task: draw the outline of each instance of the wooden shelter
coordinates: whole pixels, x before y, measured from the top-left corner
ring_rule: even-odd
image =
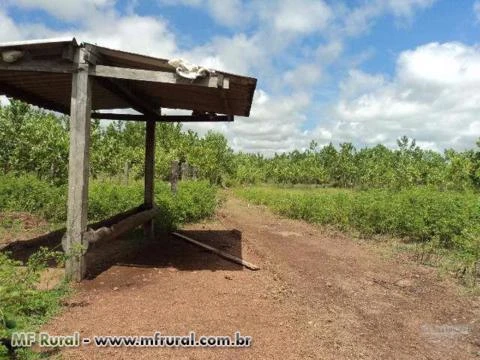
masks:
[[[67,277],[79,281],[85,277],[85,254],[90,243],[106,237],[112,238],[143,223],[146,237],[153,237],[153,218],[155,214],[154,193],[155,122],[209,121],[233,121],[233,115],[249,116],[257,79],[215,71],[208,72],[205,76],[192,80],[178,75],[176,69],[166,60],[102,47],[87,43],[78,44],[75,39],[32,41],[0,44],[0,95],[6,95],[52,111],[70,115],[70,138],[68,184],[68,203],[66,232],[62,242],[64,250],[69,255],[66,266]],[[114,225],[94,230],[87,230],[90,122],[91,118],[146,121],[144,204],[121,215]],[[161,115],[161,108],[192,110],[192,115]],[[135,109],[139,114],[118,113],[118,109]],[[116,112],[104,112],[114,108]]]

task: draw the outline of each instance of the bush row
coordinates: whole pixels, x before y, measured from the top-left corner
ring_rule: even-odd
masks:
[[[236,189],[236,193],[252,202],[270,207],[279,214],[296,219],[302,219],[312,223],[333,225],[341,230],[355,230],[366,236],[377,234],[389,235],[422,242],[437,241],[440,246],[450,249],[457,249],[480,258],[480,198],[477,193],[461,192],[444,192],[427,188],[414,188],[400,191],[372,190],[361,191],[330,189],[284,189],[261,187]]]
[[[37,214],[54,223],[63,223],[66,219],[66,186],[54,186],[33,176],[0,176],[0,211],[22,211]],[[171,194],[169,184],[162,182],[157,182],[155,186],[155,194],[156,204],[161,210],[157,223],[167,227],[175,226],[182,223],[196,221],[212,215],[216,206],[216,188],[205,181],[184,181],[179,183],[178,191],[176,195]],[[139,205],[143,202],[143,182],[134,182],[129,185],[121,185],[109,182],[92,181],[90,185],[88,213],[89,222],[100,220]]]

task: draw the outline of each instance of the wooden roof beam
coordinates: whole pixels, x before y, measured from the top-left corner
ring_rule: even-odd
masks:
[[[110,91],[116,95],[122,98],[135,110],[147,116],[155,118],[156,117],[161,116],[161,112],[160,107],[148,101],[146,96],[141,96],[137,90],[134,94],[125,84],[120,82],[115,79],[101,78],[96,78],[97,83],[106,89]]]
[[[3,56],[0,57],[0,70],[7,71],[21,71],[36,72],[59,73],[73,73],[76,69],[73,62],[73,55],[75,51],[75,47],[74,43],[69,43],[62,48],[64,49],[54,50],[59,52],[58,54],[54,53],[49,53],[48,50],[43,49],[32,49],[12,48],[0,49],[0,54],[11,51],[16,51],[18,54],[18,58],[15,57],[11,58],[9,62],[3,60]]]
[[[230,115],[197,114],[195,115],[164,115],[153,118],[156,122],[230,122],[234,121],[234,116]],[[125,114],[107,113],[103,113],[93,112],[90,117],[94,119],[113,120],[140,121],[146,121],[150,119],[150,118],[144,115],[138,114]]]
[[[64,61],[50,60],[20,59],[13,63],[8,63],[0,60],[0,70],[5,71],[21,71],[36,72],[59,73],[74,73],[74,64]]]
[[[213,88],[218,88],[229,89],[229,80],[221,75],[221,85],[219,82],[220,77],[216,75],[212,75],[194,80],[185,79],[179,76],[174,72],[158,71],[128,68],[100,65],[96,65],[91,68],[89,74],[93,76],[99,77],[130,80],[141,81],[155,82],[169,84],[173,84],[194,85]]]

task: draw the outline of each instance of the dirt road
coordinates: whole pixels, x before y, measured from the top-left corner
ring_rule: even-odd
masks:
[[[162,235],[155,243],[139,246],[130,242],[128,256],[119,259],[120,250],[102,244],[94,250],[94,256],[107,253],[104,268],[92,268],[93,279],[83,282],[62,313],[44,328],[52,333],[65,334],[80,330],[82,336],[103,335],[149,335],[157,331],[170,335],[183,335],[193,330],[202,335],[230,335],[237,331],[253,337],[253,347],[246,349],[149,349],[117,348],[100,349],[90,346],[64,351],[62,355],[69,359],[292,359],[480,359],[480,299],[459,295],[459,288],[451,281],[439,279],[436,270],[396,259],[383,257],[370,247],[302,222],[279,218],[263,208],[249,205],[235,198],[229,198],[215,221],[188,226],[184,232],[195,238],[214,245],[261,266],[262,270],[254,272],[239,267],[175,238]]]

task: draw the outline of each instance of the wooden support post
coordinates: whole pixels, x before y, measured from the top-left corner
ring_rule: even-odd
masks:
[[[89,165],[90,122],[91,106],[91,82],[89,76],[89,65],[84,61],[85,49],[77,48],[75,56],[75,62],[77,66],[77,70],[72,76],[71,110],[70,125],[70,142],[69,155],[67,219],[64,249],[68,256],[66,263],[66,277],[71,280],[80,281],[84,278],[86,270],[85,254],[88,244],[84,244],[83,235],[87,228],[87,212]]]
[[[149,119],[146,123],[145,157],[145,158],[144,201],[145,209],[152,209],[154,206],[154,179],[155,157],[155,127],[156,123],[153,119]],[[144,232],[145,238],[149,240],[153,240],[154,236],[154,226],[153,219],[144,223]]]

